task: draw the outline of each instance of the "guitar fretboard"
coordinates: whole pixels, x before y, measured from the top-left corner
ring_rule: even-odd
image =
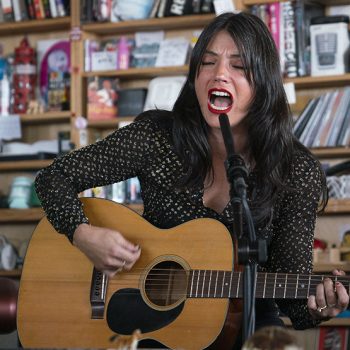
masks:
[[[331,278],[335,284],[338,281],[342,283],[349,292],[350,285],[350,278],[346,276],[320,275],[293,274],[279,273],[265,273],[257,272],[256,289],[256,298],[291,299],[306,299],[311,295],[315,295],[316,286],[326,278]],[[189,278],[187,293],[187,297],[192,298],[243,298],[243,272],[220,271],[214,270],[191,270]]]

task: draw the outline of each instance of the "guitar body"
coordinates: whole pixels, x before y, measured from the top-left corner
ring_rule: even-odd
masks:
[[[90,261],[62,235],[56,232],[46,218],[42,219],[34,232],[27,251],[20,284],[18,304],[17,325],[20,341],[25,348],[113,348],[110,338],[115,334],[130,335],[137,329],[141,330],[140,339],[155,339],[170,348],[195,349],[203,349],[211,345],[218,337],[224,326],[229,307],[229,299],[221,298],[201,298],[198,290],[199,298],[186,298],[185,290],[188,285],[189,271],[195,269],[232,271],[234,263],[234,251],[231,237],[225,226],[213,219],[199,219],[190,221],[171,229],[159,229],[150,224],[140,216],[124,206],[102,199],[83,198],[84,210],[92,225],[111,228],[119,231],[129,240],[141,246],[141,256],[131,271],[122,271],[108,281],[104,317],[100,319],[91,319],[90,291],[93,267]],[[169,266],[175,270],[182,270],[180,275],[174,275],[174,286],[179,288],[170,297],[170,303],[162,304],[163,300],[158,300],[156,294],[152,294],[152,287],[156,286],[151,277],[153,272]],[[239,329],[238,325],[231,322],[230,327]],[[231,334],[232,340],[236,336]]]

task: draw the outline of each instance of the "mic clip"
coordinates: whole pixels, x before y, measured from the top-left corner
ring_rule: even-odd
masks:
[[[225,165],[228,177],[230,181],[233,186],[233,190],[234,194],[236,194],[241,198],[245,196],[247,187],[246,183],[248,176],[248,171],[242,158],[242,157],[237,154],[231,154],[225,161]]]

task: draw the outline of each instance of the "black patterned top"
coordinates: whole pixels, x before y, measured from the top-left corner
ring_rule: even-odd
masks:
[[[55,160],[52,165],[40,171],[36,179],[36,190],[49,220],[57,231],[65,234],[72,240],[73,233],[80,223],[88,223],[88,218],[84,215],[78,193],[86,189],[118,182],[135,176],[139,177],[144,207],[143,217],[158,228],[169,228],[192,219],[206,217],[215,218],[231,228],[233,223],[232,207],[230,202],[220,214],[203,205],[203,186],[180,191],[174,190],[177,179],[182,175],[183,165],[174,150],[170,130],[161,126],[159,122],[147,119],[135,122],[114,132],[104,139],[96,143],[75,151]],[[314,228],[321,186],[321,175],[316,162],[309,154],[299,152],[294,158],[288,184],[295,191],[282,192],[274,209],[273,219],[267,224],[256,227],[257,238],[265,238],[268,243],[268,263],[258,268],[262,271],[293,273],[312,273],[312,252]],[[312,327],[319,323],[310,317],[305,300],[277,300],[280,309],[291,318],[294,328],[301,329]],[[248,195],[254,185],[254,176],[252,172],[248,179]],[[257,319],[265,316],[257,314]]]

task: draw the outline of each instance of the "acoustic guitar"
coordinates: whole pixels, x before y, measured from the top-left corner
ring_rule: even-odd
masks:
[[[234,245],[230,234],[224,225],[213,219],[206,218],[193,220],[170,229],[160,229],[153,226],[140,216],[126,207],[108,200],[93,198],[82,198],[84,210],[92,225],[118,230],[129,240],[142,247],[141,257],[130,271],[123,271],[110,278],[95,269],[88,259],[62,235],[58,234],[45,217],[39,223],[34,232],[28,247],[21,277],[17,310],[17,327],[21,344],[26,348],[113,348],[113,338],[120,336],[130,336],[140,329],[139,339],[154,339],[172,349],[203,349],[216,344],[223,338],[222,328],[231,327],[230,342],[223,341],[229,348],[240,327],[240,309],[233,310],[231,301],[242,298],[243,275],[235,269]],[[325,276],[276,273],[258,273],[256,284],[256,298],[308,298]],[[331,276],[348,286],[349,278]]]

